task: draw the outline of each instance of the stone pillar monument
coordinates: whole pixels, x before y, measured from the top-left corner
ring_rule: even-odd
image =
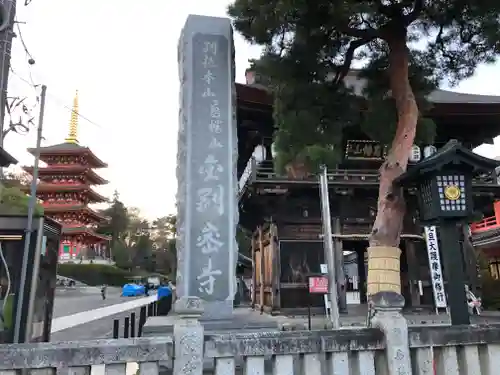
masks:
[[[177,170],[178,187],[177,206],[178,210],[177,269],[177,295],[179,299],[198,298],[203,300],[203,319],[228,319],[232,317],[234,295],[236,290],[235,271],[237,258],[236,229],[238,220],[236,164],[237,158],[236,105],[233,33],[230,19],[191,15],[187,19],[179,41],[178,54],[180,89],[179,132]]]

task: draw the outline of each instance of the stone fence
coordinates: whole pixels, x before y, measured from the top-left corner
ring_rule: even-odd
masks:
[[[17,370],[32,369],[32,375],[55,373],[59,374],[90,375],[91,366],[106,365],[105,375],[123,375],[135,374],[136,370],[127,370],[127,363],[137,363],[140,375],[156,375],[160,373],[180,375],[188,374],[197,375],[205,374],[226,375],[230,374],[317,375],[425,375],[492,375],[500,373],[500,327],[472,326],[468,327],[430,327],[410,328],[408,336],[411,368],[400,367],[405,353],[400,353],[390,360],[385,337],[381,330],[372,328],[331,331],[255,333],[205,335],[204,345],[198,346],[198,334],[180,336],[179,340],[168,337],[31,344],[0,346],[0,375],[15,375]]]
[[[400,312],[402,300],[398,295],[382,292],[373,300],[376,314],[372,321],[373,328],[314,331],[271,332],[265,331],[247,333],[241,332],[206,333],[199,319],[203,311],[201,301],[191,298],[182,298],[175,303],[180,316],[174,326],[173,335],[150,338],[10,345],[0,345],[0,375],[14,375],[21,370],[30,369],[33,375],[60,374],[83,375],[96,374],[96,365],[105,365],[105,375],[135,375],[139,369],[140,375],[172,374],[177,375],[200,375],[204,374],[225,375],[243,374],[248,375],[423,375],[500,375],[500,326],[484,326],[408,327],[407,322]]]

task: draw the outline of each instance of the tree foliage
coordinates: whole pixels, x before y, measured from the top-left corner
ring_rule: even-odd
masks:
[[[28,187],[31,182],[31,179],[29,175],[25,173],[18,173],[8,172],[4,174],[4,178],[0,185],[0,214],[7,215],[26,215],[28,212],[30,196],[23,191],[22,188]],[[35,214],[39,215],[43,215],[43,207],[36,201],[35,208]]]
[[[153,243],[148,233],[144,233],[139,235],[138,235],[136,240],[132,248],[132,251],[134,255],[133,262],[133,267],[143,269],[151,272],[155,271],[153,259]]]
[[[152,222],[153,235],[153,239],[155,250],[154,254],[155,261],[159,271],[163,272],[164,274],[175,275],[177,262],[176,243],[176,215],[166,215],[168,216],[158,218]]]
[[[19,187],[15,186],[7,187],[9,186],[5,186],[0,188],[0,215],[27,215],[29,207],[30,196],[23,192]],[[43,215],[43,207],[37,202],[35,205],[35,214],[39,215]]]
[[[118,192],[115,192],[112,202],[106,209],[101,210],[101,214],[108,218],[107,222],[101,224],[97,231],[112,237],[110,245],[112,255],[117,267],[130,270],[134,268],[138,268],[153,272],[160,272],[164,274],[170,274],[175,271],[176,256],[175,247],[176,215],[170,215],[149,221],[143,217],[139,209],[134,207],[126,207],[124,203],[120,201]]]
[[[127,209],[123,203],[119,199],[119,194],[115,190],[111,204],[108,208],[101,210],[101,214],[107,218],[107,222],[103,223],[98,229],[98,233],[105,234],[111,236],[111,241],[110,246],[113,247],[120,241],[123,241],[129,224],[129,219]]]
[[[438,0],[236,0],[229,8],[235,27],[248,41],[265,47],[261,60],[253,62],[254,67],[265,79],[274,96],[275,140],[278,163],[282,166],[293,161],[303,162],[314,168],[321,164],[336,165],[342,155],[342,133],[361,130],[365,136],[390,144],[390,151],[381,169],[378,212],[371,238],[371,245],[398,246],[404,211],[402,192],[393,188],[392,181],[406,170],[409,153],[414,142],[432,142],[436,127],[430,119],[422,117],[429,105],[426,98],[443,80],[453,84],[471,76],[478,64],[494,62],[500,47],[499,3],[483,1]],[[345,84],[345,79],[354,64],[360,69],[357,75],[362,84],[352,88]]]

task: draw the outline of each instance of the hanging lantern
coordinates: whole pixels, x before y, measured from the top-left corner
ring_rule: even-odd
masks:
[[[420,161],[421,159],[421,150],[419,146],[415,145],[413,145],[410,152],[409,161],[412,163],[416,163]]]
[[[432,145],[429,145],[424,148],[424,158],[427,158],[431,156],[437,152],[437,148],[436,147]]]
[[[271,145],[271,154],[273,159],[276,158],[277,154],[277,151],[275,143],[273,142]]]

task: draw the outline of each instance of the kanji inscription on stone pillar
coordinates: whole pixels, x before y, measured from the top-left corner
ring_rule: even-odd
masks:
[[[177,168],[178,188],[177,204],[178,210],[178,229],[177,252],[178,258],[177,291],[178,296],[198,297],[204,300],[205,316],[222,318],[231,316],[235,289],[235,272],[237,256],[236,229],[238,219],[236,165],[237,159],[237,140],[235,110],[234,49],[230,19],[191,15],[187,19],[179,41],[178,50],[180,85],[179,131]]]

